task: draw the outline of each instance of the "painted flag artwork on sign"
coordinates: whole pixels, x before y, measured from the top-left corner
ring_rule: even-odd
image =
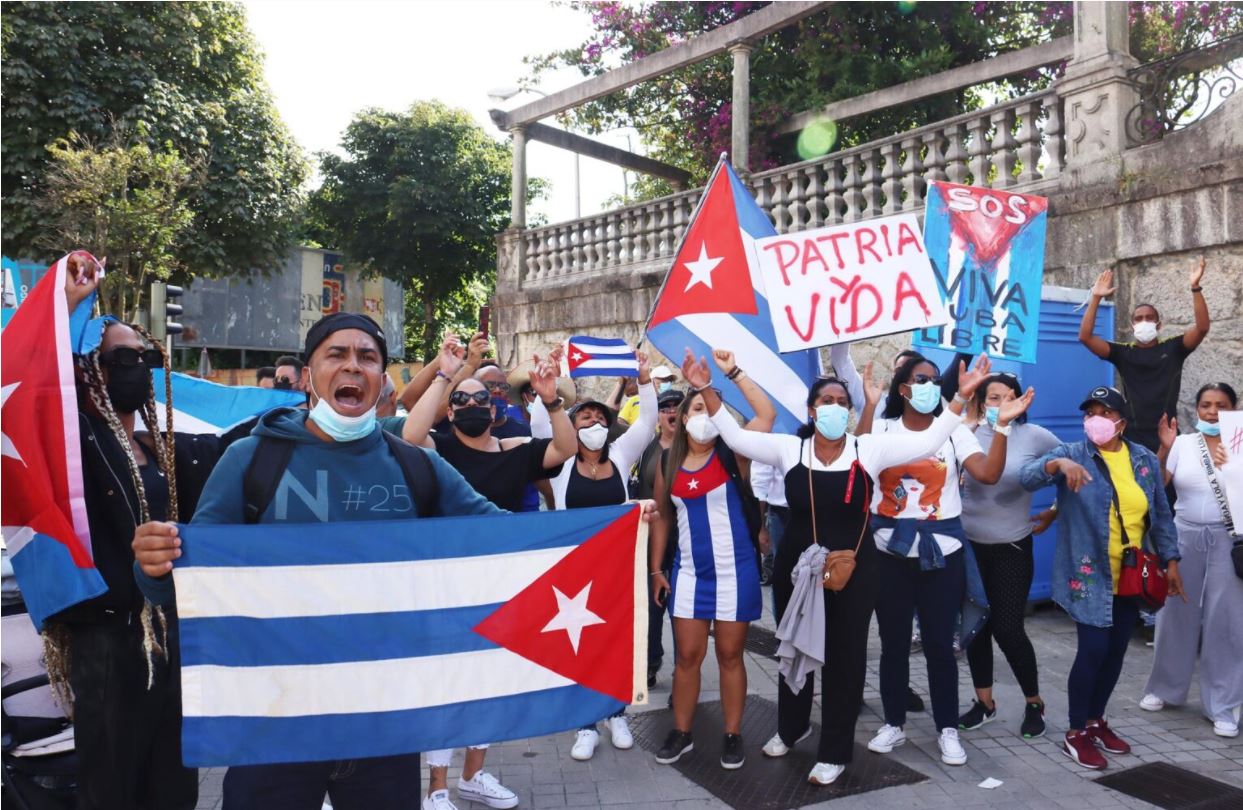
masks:
[[[917,331],[913,343],[917,347],[940,348],[1027,363],[1036,362],[1048,200],[1042,197],[936,181],[929,184],[926,202],[924,237],[941,296],[953,319],[949,325]]]
[[[245,386],[227,386],[177,372],[171,374],[175,431],[189,433],[221,433],[243,421],[278,407],[295,407],[305,402],[306,396],[301,392]],[[157,415],[161,429],[164,429],[166,392],[163,369],[155,369],[152,373]]]
[[[84,329],[95,297],[92,293],[70,316],[65,289],[69,276],[81,262],[95,263],[97,276],[104,270],[90,253],[79,251],[59,259],[35,285],[4,329],[4,347],[0,364],[2,407],[0,434],[3,491],[0,500],[4,541],[30,617],[38,629],[49,616],[107,591],[103,579],[94,564],[85,505],[77,400],[72,353],[76,335]]]
[[[566,343],[565,356],[571,378],[602,376],[635,377],[638,373],[638,362],[635,350],[620,338],[600,338],[579,335],[570,337]]]
[[[776,234],[775,228],[722,155],[710,179],[684,235],[656,301],[645,331],[650,342],[665,356],[679,366],[688,347],[697,357],[708,357],[714,348],[733,350],[738,366],[775,401],[777,412],[775,432],[792,432],[806,422],[805,398],[810,385],[820,373],[819,353],[814,350],[780,354],[770,312],[771,303],[753,259],[755,241]],[[721,390],[725,402],[747,419],[755,414],[735,384],[724,379],[724,374],[712,364],[713,385]]]
[[[354,759],[535,737],[583,726],[646,698],[646,528],[635,505],[591,509],[383,522],[244,526],[182,525],[183,553],[173,570],[179,615],[183,712],[183,758],[189,767]]]
[[[845,224],[766,238],[756,242],[757,259],[772,308],[773,327],[782,351],[794,351],[881,336],[946,323],[949,317],[941,300],[915,215],[905,214]]]

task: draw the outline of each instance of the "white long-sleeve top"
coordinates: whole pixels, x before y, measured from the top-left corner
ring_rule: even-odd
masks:
[[[783,476],[777,473],[775,468],[767,464],[752,460],[750,472],[750,483],[753,493],[758,500],[773,506],[784,507],[788,506],[785,496],[785,490]]]
[[[866,402],[863,380],[855,365],[851,356],[848,343],[840,343],[832,346],[830,350],[830,361],[837,377],[845,383],[853,406],[861,410]]]

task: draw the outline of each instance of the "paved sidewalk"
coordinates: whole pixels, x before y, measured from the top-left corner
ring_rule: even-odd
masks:
[[[849,808],[1002,807],[1012,810],[1027,808],[1145,808],[1153,806],[1097,785],[1093,780],[1100,775],[1075,766],[1058,748],[1066,724],[1066,677],[1075,653],[1075,627],[1061,611],[1051,606],[1036,611],[1027,621],[1041,670],[1042,693],[1047,705],[1048,735],[1030,742],[1017,735],[1024,701],[999,650],[996,656],[998,720],[974,732],[962,733],[969,763],[959,768],[941,764],[930,712],[916,713],[907,718],[908,743],[888,755],[929,777],[924,783],[849,796],[809,807],[842,810]],[[525,808],[643,807],[648,808],[718,808],[727,806],[672,768],[659,765],[637,746],[628,752],[612,749],[605,732],[592,762],[579,764],[568,757],[573,735],[568,733],[495,746],[489,751],[487,769],[518,794]],[[1167,762],[1243,788],[1243,737],[1227,740],[1213,735],[1211,724],[1201,717],[1197,685],[1193,687],[1188,706],[1150,714],[1138,706],[1154,652],[1137,636],[1128,653],[1122,677],[1110,706],[1110,724],[1135,747],[1132,756],[1110,758],[1110,773],[1147,762]],[[856,739],[864,744],[881,724],[878,690],[879,640],[873,627],[864,707]],[[747,652],[748,691],[775,701],[777,668],[773,660]],[[202,772],[199,810],[221,807],[222,768]],[[666,663],[649,705],[631,712],[664,708],[670,680],[669,631],[666,626]],[[716,666],[710,651],[705,666],[701,701],[719,700]],[[912,658],[912,681],[927,703],[927,685],[921,655]],[[960,662],[960,703],[965,710],[973,695],[966,662]],[[764,739],[746,739],[748,757],[759,757]],[[976,786],[989,776],[1004,782],[991,791]],[[456,783],[460,751],[450,774],[450,786]],[[766,611],[762,625],[772,630],[771,613]],[[461,801],[460,810],[484,807]]]

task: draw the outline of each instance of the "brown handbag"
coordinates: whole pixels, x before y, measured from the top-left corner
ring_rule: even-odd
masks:
[[[838,550],[828,552],[824,562],[822,584],[825,589],[839,592],[847,586],[856,566],[857,557],[868,523],[865,516],[855,550]],[[818,537],[815,513],[815,501],[812,471],[814,445],[809,446],[808,466],[809,495],[813,533],[813,541],[818,545]],[[846,498],[849,503],[858,461],[852,463]],[[865,510],[868,500],[865,496]]]

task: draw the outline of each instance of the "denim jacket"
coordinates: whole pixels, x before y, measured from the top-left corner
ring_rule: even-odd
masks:
[[[1113,586],[1109,555],[1110,513],[1113,507],[1113,489],[1095,459],[1103,461],[1096,446],[1087,440],[1058,446],[1042,457],[1025,464],[1020,473],[1021,486],[1033,491],[1052,484],[1057,485],[1058,539],[1054,554],[1051,585],[1053,599],[1078,623],[1100,627],[1112,627]],[[1129,451],[1135,480],[1148,498],[1149,508],[1146,523],[1145,546],[1156,553],[1163,564],[1180,559],[1172,513],[1165,494],[1160,465],[1156,455],[1143,446],[1124,439]],[[1076,493],[1070,490],[1062,473],[1051,475],[1044,470],[1048,461],[1065,457],[1083,466],[1093,478]]]

